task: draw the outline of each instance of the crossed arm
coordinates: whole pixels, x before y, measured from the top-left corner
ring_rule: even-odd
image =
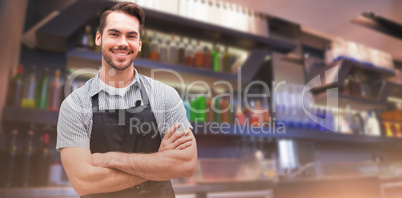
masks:
[[[168,180],[176,177],[189,176],[193,174],[196,164],[197,155],[195,138],[189,129],[175,130],[180,126],[176,125],[168,130],[162,141],[158,152],[150,154],[129,154],[112,152],[101,154],[92,154],[88,148],[76,148],[72,147],[60,149],[62,162],[71,183],[74,189],[80,196],[90,194],[112,192],[122,190],[139,184],[149,180]]]
[[[161,181],[169,180],[178,177],[188,177],[192,176],[196,167],[197,156],[196,141],[190,129],[184,129],[175,133],[167,133],[163,139],[176,139],[175,135],[183,133],[183,137],[181,141],[185,141],[179,145],[180,149],[159,150],[159,152],[150,154],[127,153],[111,152],[100,154],[93,154],[92,157],[94,165],[100,167],[116,169],[148,180]],[[164,144],[173,144],[166,141],[161,143]]]

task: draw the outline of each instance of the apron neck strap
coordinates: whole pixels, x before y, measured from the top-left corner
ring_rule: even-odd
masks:
[[[146,91],[144,86],[140,79],[140,77],[138,78],[139,82],[138,85],[140,89],[141,94],[144,106],[145,105],[149,104],[149,98]]]
[[[143,102],[144,106],[145,105],[149,104],[149,98],[142,82],[141,81],[139,77],[138,80],[139,78],[138,86],[140,90],[141,95]],[[91,98],[92,102],[92,107],[93,112],[98,112],[99,110],[99,101],[98,97],[99,93],[97,93]]]

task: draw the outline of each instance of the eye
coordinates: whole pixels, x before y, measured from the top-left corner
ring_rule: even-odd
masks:
[[[118,34],[114,33],[109,34],[114,37],[117,36],[117,35]]]

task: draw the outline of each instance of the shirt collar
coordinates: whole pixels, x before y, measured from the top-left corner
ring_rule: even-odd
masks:
[[[90,91],[90,96],[92,97],[96,94],[98,94],[101,90],[105,91],[103,86],[101,84],[101,80],[99,77],[100,71],[102,70],[98,70],[98,71],[92,82]],[[134,69],[135,75],[133,79],[133,80],[128,87],[127,92],[132,87],[139,88],[139,74],[135,68]]]

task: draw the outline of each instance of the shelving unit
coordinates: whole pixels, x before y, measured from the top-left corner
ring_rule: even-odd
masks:
[[[394,71],[374,66],[371,66],[367,64],[363,63],[347,58],[343,58],[330,64],[319,70],[315,72],[310,76],[314,77],[320,75],[322,84],[321,86],[313,89],[314,92],[318,92],[329,87],[341,87],[348,74],[357,70],[360,70],[364,72],[369,76],[374,76],[378,79],[383,80],[395,75]],[[312,79],[308,79],[307,82],[311,80]]]
[[[346,94],[338,93],[338,101],[337,106],[332,106],[328,104],[329,107],[336,108],[346,109],[348,105],[349,105],[351,109],[355,110],[360,111],[370,110],[380,108],[385,108],[386,104],[381,100],[374,99],[348,95]],[[329,95],[325,92],[315,95],[314,100],[315,98],[315,103],[319,105],[326,106],[327,104],[327,98],[333,96],[327,96]]]
[[[378,136],[359,135],[353,134],[348,134],[337,132],[323,131],[310,129],[296,128],[290,128],[288,127],[284,130],[277,130],[278,127],[266,128],[268,127],[260,128],[262,127],[241,126],[230,124],[224,125],[221,131],[217,130],[217,127],[210,123],[192,123],[193,127],[194,127],[193,131],[197,137],[208,136],[212,136],[217,138],[234,137],[240,137],[244,136],[249,137],[260,137],[276,139],[293,139],[315,141],[321,142],[322,141],[327,142],[359,144],[402,144],[402,138],[393,138]]]
[[[143,8],[146,16],[146,28],[155,28],[161,31],[169,32],[173,31],[178,34],[182,34],[203,40],[208,40],[212,42],[218,42],[224,44],[233,45],[244,49],[267,48],[284,53],[292,51],[297,46],[290,42],[281,41],[276,39],[251,34],[219,26],[198,21],[171,14]],[[67,43],[68,39],[81,27],[94,17],[96,12],[105,8],[110,7],[117,2],[104,0],[100,1],[88,0],[90,1],[78,1],[64,10],[37,31],[38,40],[38,46],[44,46],[44,48],[49,50],[64,51],[68,48]],[[48,42],[50,38],[53,42]]]
[[[234,74],[222,72],[217,72],[207,69],[188,66],[175,64],[171,64],[158,61],[148,60],[150,59],[137,58],[134,62],[135,67],[141,69],[140,72],[146,75],[151,73],[153,69],[160,69],[173,71],[180,74],[186,74],[182,78],[188,82],[192,82],[199,79],[204,80],[209,84],[213,84],[213,82],[224,80],[229,82],[233,85],[240,83],[245,83],[251,81],[254,76],[265,59],[269,54],[269,50],[253,49],[250,53],[238,72]],[[75,49],[67,52],[67,67],[75,69],[89,68],[98,69],[100,63],[102,59],[101,53],[83,49]],[[172,76],[161,77],[161,80],[169,81]],[[197,75],[197,79],[193,77]]]
[[[34,109],[9,106],[5,106],[2,112],[2,116],[3,122],[25,123],[40,124],[44,124],[55,125],[57,124],[59,112],[58,111],[54,111],[38,109]]]

